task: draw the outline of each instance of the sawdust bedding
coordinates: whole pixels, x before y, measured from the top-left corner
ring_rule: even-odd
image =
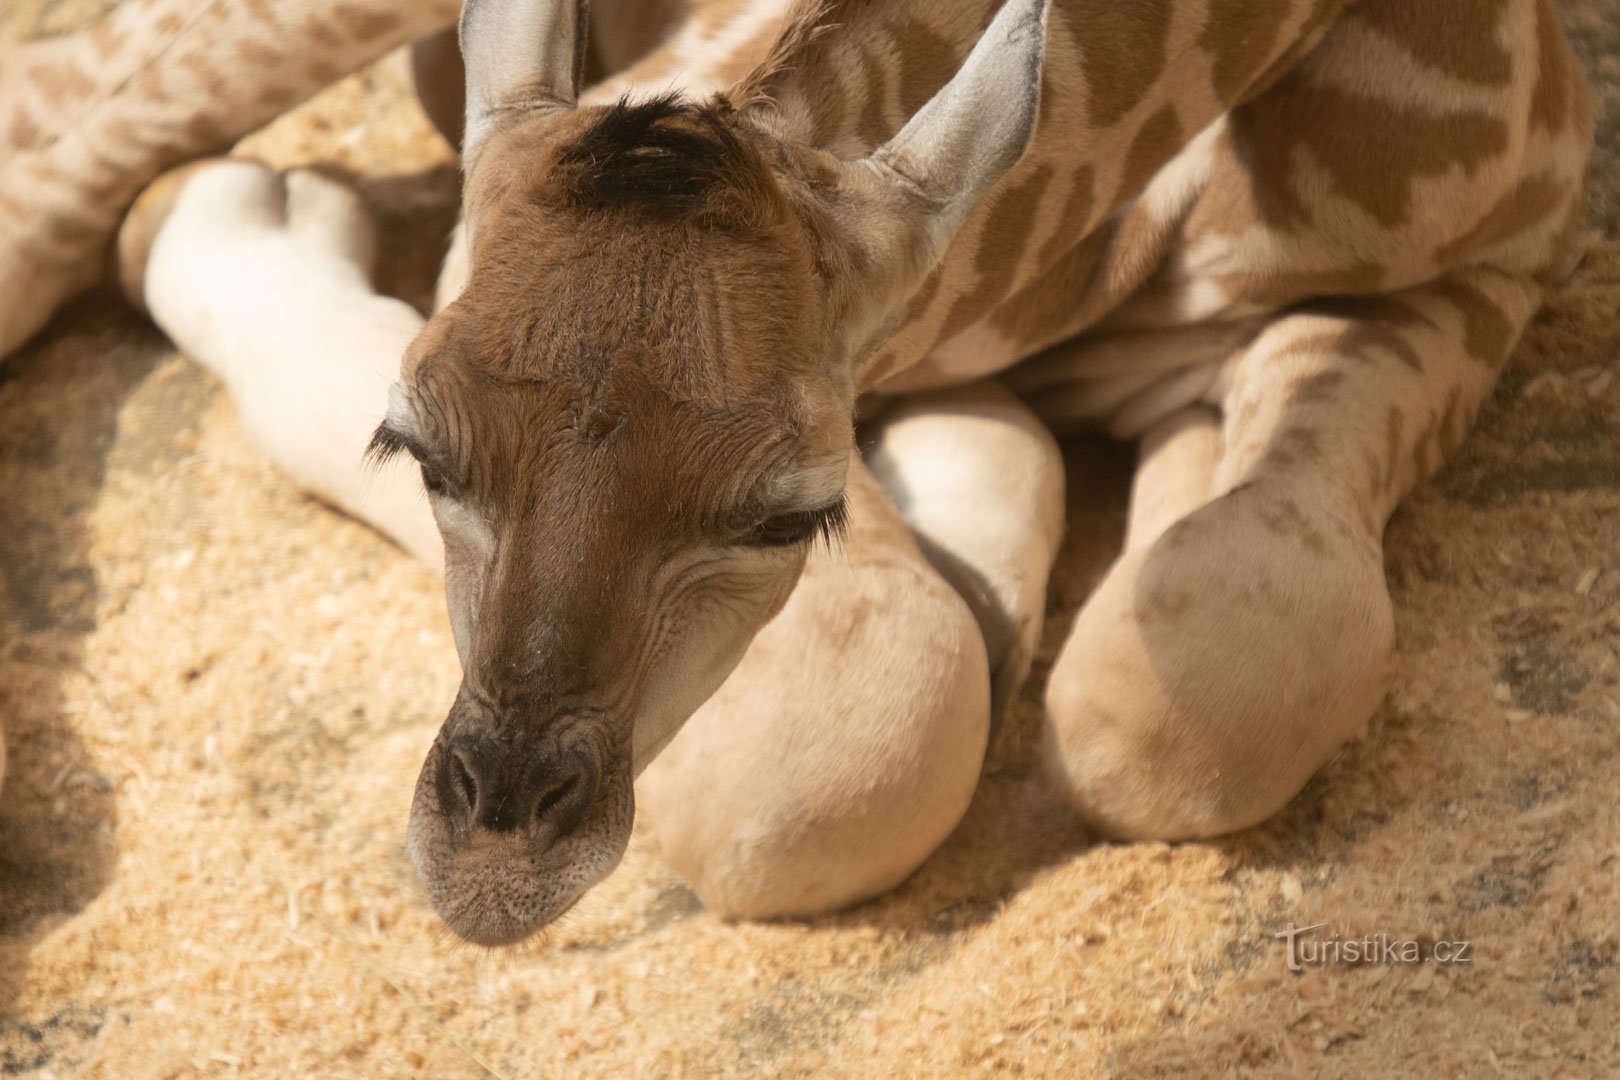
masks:
[[[1620,1075],[1620,938],[1620,767],[1620,230],[1620,2],[1573,0],[1562,5],[1605,97],[1590,258],[1540,315],[1465,451],[1396,516],[1387,545],[1401,640],[1401,672],[1367,739],[1344,750],[1274,822],[1217,843],[1101,844],[1075,824],[1035,768],[1036,695],[1028,690],[994,751],[968,817],[942,850],[892,896],[809,924],[728,925],[705,913],[639,832],[621,869],[543,940],[513,952],[482,952],[448,940],[414,880],[401,841],[415,771],[456,687],[456,661],[435,581],[371,533],[300,496],[248,446],[219,387],[103,293],[77,303],[7,368],[0,390],[0,710],[13,758],[0,806],[0,1073],[66,1077],[253,1076],[1191,1074],[1247,1069],[1259,1074]],[[454,170],[387,63],[344,83],[249,142],[271,162],[335,161],[357,172],[387,221],[389,288],[422,301],[455,204]],[[1053,586],[1047,657],[1118,543],[1129,453],[1097,441],[1070,446],[1072,528]],[[1469,942],[1469,963],[1322,963],[1290,973],[1279,931],[1326,922],[1304,940]],[[92,9],[18,0],[0,8],[0,29],[56,28]]]

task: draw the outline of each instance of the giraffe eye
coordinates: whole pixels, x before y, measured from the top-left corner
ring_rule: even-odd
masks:
[[[815,510],[786,512],[769,517],[755,526],[748,537],[748,544],[759,547],[785,547],[806,543],[818,536],[830,544],[833,538],[843,536],[847,521],[847,503],[841,498],[836,502]]]
[[[422,481],[425,489],[432,494],[442,494],[446,491],[447,486],[442,476],[432,467],[424,463],[420,467]]]

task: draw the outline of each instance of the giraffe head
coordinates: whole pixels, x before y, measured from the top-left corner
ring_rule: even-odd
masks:
[[[616,865],[631,832],[634,777],[717,687],[794,587],[811,544],[839,532],[860,367],[975,205],[1022,153],[1035,122],[1046,0],[1011,0],[955,77],[892,141],[864,160],[846,161],[775,136],[719,99],[701,106],[669,97],[597,108],[577,107],[585,13],[575,0],[467,0],[461,28],[467,83],[465,222],[472,236],[469,284],[413,344],[374,449],[416,456],[445,542],[447,596],[465,678],[422,771],[411,815],[411,855],[436,907],[454,931],[480,944],[516,942],[557,917]]]

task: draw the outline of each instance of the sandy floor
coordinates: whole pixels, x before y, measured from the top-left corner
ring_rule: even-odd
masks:
[[[1607,101],[1591,220],[1606,237],[1536,323],[1466,450],[1397,516],[1388,539],[1403,658],[1399,681],[1365,742],[1344,751],[1274,823],[1220,843],[1101,845],[1075,825],[1034,769],[1035,694],[1029,691],[994,754],[969,817],[941,852],[893,896],[812,924],[728,925],[705,913],[639,833],[622,868],[544,941],[514,953],[486,953],[447,941],[402,851],[405,814],[419,762],[456,688],[457,667],[436,582],[373,534],[298,495],[246,444],[220,388],[106,294],[76,304],[6,369],[0,387],[0,719],[11,738],[11,774],[0,802],[0,1073],[108,1077],[219,1075],[926,1075],[955,1072],[1205,1074],[1243,1065],[1263,1074],[1599,1075],[1620,1070],[1620,320],[1620,0],[1567,0],[1563,6]],[[338,87],[254,141],[276,163],[335,159],[361,172],[396,244],[389,285],[420,299],[454,210],[455,175],[387,65]],[[1121,528],[1128,453],[1100,442],[1071,448],[1072,534],[1052,591],[1051,646],[1109,558]],[[1471,943],[1470,964],[1336,964],[1290,974],[1277,930],[1326,922],[1322,935]],[[0,29],[56,31],[99,5],[0,0]]]

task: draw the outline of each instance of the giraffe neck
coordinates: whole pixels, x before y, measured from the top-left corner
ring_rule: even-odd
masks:
[[[1226,0],[1183,0],[1125,5],[1094,0],[1054,0],[1037,137],[1027,154],[978,210],[887,343],[859,376],[862,385],[913,389],[976,378],[1107,321],[1122,328],[1255,318],[1315,295],[1367,294],[1413,286],[1482,259],[1508,273],[1544,278],[1569,265],[1591,125],[1590,96],[1548,0],[1442,0],[1418,6],[1397,0],[1285,0],[1259,5]],[[591,93],[592,102],[674,83],[695,96],[729,88],[754,71],[743,92],[768,101],[754,112],[779,133],[853,158],[883,143],[952,75],[998,5],[995,0],[942,0],[929,4],[715,0],[698,6],[665,45]]]

